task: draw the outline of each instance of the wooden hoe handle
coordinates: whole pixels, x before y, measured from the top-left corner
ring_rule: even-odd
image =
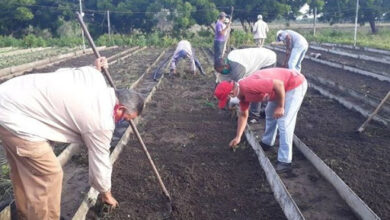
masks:
[[[368,124],[379,111],[382,107],[385,104],[386,100],[390,98],[390,90],[385,97],[384,97],[380,103],[376,108],[373,113],[371,113],[364,123],[359,127],[358,131],[359,133],[363,132],[365,128]]]

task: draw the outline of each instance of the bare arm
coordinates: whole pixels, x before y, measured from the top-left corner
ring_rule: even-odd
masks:
[[[246,127],[247,123],[247,121],[249,113],[249,109],[240,112],[238,119],[237,129],[236,133],[236,137],[232,140],[231,141],[229,145],[231,147],[233,147],[240,143],[242,135]]]
[[[95,67],[98,71],[102,71],[102,68],[108,69],[108,63],[106,57],[99,57],[101,58],[97,58],[95,61]]]
[[[283,82],[280,80],[273,79],[273,91],[275,92],[276,96],[277,107],[275,109],[274,114],[274,118],[279,118],[283,116],[284,114],[285,96],[285,90]]]
[[[231,25],[230,21],[226,26],[221,32],[221,34],[225,35],[225,34],[230,27],[230,23]]]
[[[283,65],[285,67],[287,67],[288,61],[290,57],[291,53],[291,37],[288,35],[286,35],[286,41],[285,39],[286,45],[285,44],[286,48],[286,54],[285,59]]]

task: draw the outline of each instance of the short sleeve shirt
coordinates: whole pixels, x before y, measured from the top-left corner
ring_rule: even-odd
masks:
[[[240,98],[240,107],[242,111],[248,110],[250,102],[258,102],[271,101],[275,100],[275,93],[273,89],[273,79],[281,80],[284,84],[285,92],[287,92],[294,89],[300,85],[305,81],[305,77],[300,73],[298,71],[289,69],[281,68],[271,68],[257,71],[251,75],[243,79],[238,82],[240,91],[239,100]]]
[[[308,45],[308,43],[304,37],[298,33],[294,31],[290,30],[286,30],[282,32],[280,38],[281,41],[285,41],[287,35],[290,35],[292,41],[291,44],[291,48],[298,47],[307,47]]]
[[[226,27],[226,25],[222,23],[222,22],[218,20],[216,23],[215,28],[215,40],[218,41],[225,41],[225,35],[220,32]]]

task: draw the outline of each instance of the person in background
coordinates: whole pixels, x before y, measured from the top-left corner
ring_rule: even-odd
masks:
[[[308,49],[308,43],[304,37],[298,33],[294,31],[290,30],[280,30],[277,32],[276,41],[279,42],[283,42],[286,48],[286,54],[285,59],[282,66],[290,69],[294,69],[300,72],[301,70],[301,63],[304,58],[306,53]]]
[[[255,42],[258,47],[262,47],[264,44],[264,42],[267,37],[267,33],[269,30],[267,23],[263,21],[262,15],[259,14],[257,17],[258,21],[254,24],[253,29],[254,38]]]
[[[185,40],[181,40],[178,44],[174,53],[172,57],[171,62],[170,73],[172,74],[176,74],[176,66],[179,61],[184,58],[188,58],[190,60],[191,64],[191,69],[195,75],[196,73],[196,69],[197,67],[201,74],[205,75],[205,73],[199,61],[196,57],[194,52],[189,41]]]
[[[132,90],[122,89],[115,90],[107,85],[105,79],[101,73],[102,67],[108,67],[107,59],[103,57],[95,60],[95,67],[89,66],[78,68],[64,68],[52,73],[32,74],[22,76],[11,79],[0,85],[0,138],[10,166],[10,175],[13,186],[17,212],[19,219],[59,219],[61,198],[63,172],[59,161],[50,146],[49,141],[68,143],[84,143],[88,150],[89,174],[89,182],[100,194],[102,201],[114,208],[118,206],[118,203],[111,193],[111,181],[112,165],[110,159],[110,144],[116,123],[122,120],[128,121],[138,116],[142,112],[144,103],[143,98],[137,93]]]
[[[223,52],[224,48],[226,39],[227,31],[228,30],[230,26],[230,22],[229,22],[226,24],[225,25],[226,16],[225,12],[221,12],[218,17],[218,19],[215,25],[215,29],[214,48],[214,63],[218,62],[221,58],[222,60]]]
[[[271,50],[264,48],[248,48],[244,49],[237,49],[230,52],[227,57],[226,62],[221,61],[214,65],[215,70],[218,72],[217,77],[217,82],[226,81],[231,81],[231,80],[236,82],[243,78],[248,76],[258,70],[268,68],[275,67],[276,63],[276,53]],[[250,123],[254,123],[259,122],[261,115],[264,115],[264,106],[256,102],[251,103],[249,119],[248,119]]]
[[[282,68],[271,68],[260,70],[237,82],[231,81],[224,81],[218,84],[215,90],[214,94],[219,101],[218,108],[224,108],[229,99],[236,97],[239,99],[240,111],[238,118],[237,129],[235,138],[230,141],[229,146],[233,147],[240,143],[242,135],[246,127],[249,105],[250,102],[259,102],[268,101],[265,112],[266,116],[266,120],[265,131],[260,144],[264,150],[270,150],[275,142],[277,131],[279,131],[279,140],[278,161],[276,165],[276,172],[281,173],[291,171],[293,137],[297,115],[306,92],[307,88],[307,83],[305,77],[299,71]]]

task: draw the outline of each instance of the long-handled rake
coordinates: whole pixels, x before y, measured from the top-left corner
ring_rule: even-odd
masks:
[[[144,143],[140,135],[136,126],[132,120],[130,120],[130,127],[131,125],[133,131],[142,147],[145,154],[146,155],[151,166],[162,190],[165,197],[169,202],[169,213],[173,212],[172,211],[172,201],[169,193],[166,188],[156,167]],[[77,18],[83,30],[96,57],[99,58],[101,57],[99,52],[97,50],[93,40],[80,14],[80,13],[77,12]],[[103,72],[110,84],[113,88],[117,88],[116,87],[113,81],[109,72],[106,68],[103,67]]]

